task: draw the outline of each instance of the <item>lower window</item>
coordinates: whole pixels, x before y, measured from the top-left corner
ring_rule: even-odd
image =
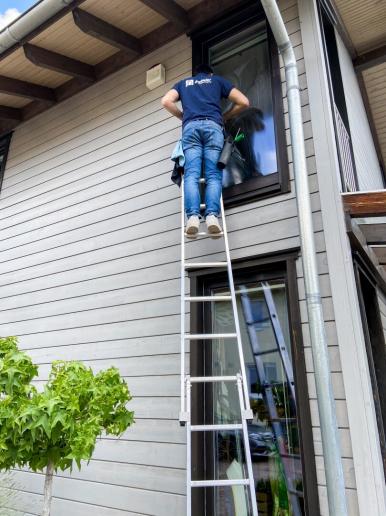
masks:
[[[304,364],[301,342],[293,342],[291,335],[301,335],[292,327],[296,309],[289,309],[296,293],[296,286],[289,286],[287,271],[280,267],[276,270],[264,268],[242,269],[236,272],[235,284],[250,402],[254,417],[252,422],[248,424],[249,444],[254,476],[259,516],[300,516],[319,513],[317,505],[315,470]],[[247,477],[245,454],[241,430],[193,434],[193,479],[231,479]],[[192,399],[197,400],[192,409],[193,424],[220,424],[241,422],[237,387],[233,384],[224,382],[195,386]],[[251,514],[249,492],[244,486],[226,486],[193,491],[193,514],[213,516],[246,516]],[[198,343],[196,351],[192,353],[192,374],[215,376],[235,375],[240,369],[236,341],[217,339],[210,342]],[[205,318],[201,329],[206,333],[231,333],[235,331],[231,302],[217,302],[200,313],[193,314],[193,321]],[[229,293],[226,278],[214,276],[200,278],[196,284],[197,294],[212,295]],[[300,431],[301,418],[307,425],[305,434]],[[298,346],[296,353],[296,370],[294,370],[294,346]],[[306,496],[306,475],[311,486]],[[298,400],[299,377],[302,395]],[[305,442],[309,449],[305,453]]]

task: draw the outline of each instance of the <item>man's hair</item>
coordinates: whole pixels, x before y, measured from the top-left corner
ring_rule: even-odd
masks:
[[[213,74],[214,72],[213,68],[210,65],[202,63],[202,64],[197,65],[194,70],[194,75],[196,75],[200,73],[209,74]]]

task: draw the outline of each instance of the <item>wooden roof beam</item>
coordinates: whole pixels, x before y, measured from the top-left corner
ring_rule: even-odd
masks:
[[[346,193],[342,194],[344,209],[349,213],[351,217],[363,217],[386,216],[386,190],[378,190],[378,191]]]
[[[190,25],[189,18],[187,11],[185,10],[173,0],[139,0],[144,4],[170,21],[174,24],[186,30]]]
[[[121,50],[138,55],[142,53],[142,49],[140,40],[120,29],[97,17],[83,10],[77,8],[73,10],[73,19],[78,28],[83,32]]]
[[[386,45],[383,46],[358,56],[354,59],[353,63],[356,71],[361,72],[367,69],[378,65],[386,62]]]
[[[57,53],[28,43],[23,46],[23,47],[26,58],[36,65],[40,67],[44,68],[90,82],[94,82],[96,79],[94,68],[93,66]]]
[[[50,88],[33,83],[27,82],[12,78],[0,75],[0,92],[3,93],[14,96],[17,96],[34,100],[39,100],[51,102],[56,102],[56,98],[54,90]]]
[[[22,110],[17,108],[6,106],[0,106],[0,120],[6,120],[21,121],[23,117],[22,116]]]

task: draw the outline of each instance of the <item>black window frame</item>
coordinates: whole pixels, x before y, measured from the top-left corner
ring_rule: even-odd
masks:
[[[6,165],[7,160],[9,151],[10,142],[12,137],[12,133],[2,136],[0,136],[0,155],[4,156],[1,164],[0,165],[0,191],[1,191]]]
[[[224,203],[226,207],[236,206],[260,199],[290,192],[290,183],[284,115],[283,99],[278,49],[272,32],[267,21],[267,33],[270,55],[272,86],[272,93],[275,128],[276,151],[278,168],[277,172],[272,174],[255,178],[241,184],[225,188],[223,192]],[[217,21],[195,31],[189,34],[192,40],[192,55],[193,67],[202,62],[208,62],[210,46],[238,33],[245,29],[267,19],[262,8],[257,2],[246,2],[245,6],[236,9]]]
[[[261,257],[251,257],[246,259],[232,260],[232,266],[236,285],[239,277],[258,280],[277,279],[283,280],[286,286],[288,314],[294,370],[299,438],[301,445],[301,453],[303,476],[305,511],[307,516],[312,516],[320,513],[314,446],[303,341],[296,268],[296,261],[299,256],[299,249]],[[209,288],[217,284],[226,283],[226,273],[222,271],[210,271],[208,269],[189,272],[190,282],[190,295],[194,296],[209,295]],[[197,342],[191,347],[190,358],[190,375],[195,376],[202,376],[210,374],[206,365],[210,362],[211,344],[209,340]],[[192,389],[192,400],[197,400],[192,405],[191,409],[192,421],[202,421],[204,417],[204,406],[211,412],[211,401],[210,393],[204,391],[204,384],[193,384]],[[191,307],[190,320],[191,333],[205,333],[211,321],[211,312],[207,305],[193,303]],[[202,463],[199,459],[207,448],[208,444],[205,440],[202,432],[197,432],[192,435],[192,474],[199,478],[204,479],[205,474]],[[205,501],[197,489],[192,494],[192,515],[205,515]]]

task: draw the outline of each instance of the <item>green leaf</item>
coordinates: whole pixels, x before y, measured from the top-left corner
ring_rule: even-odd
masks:
[[[6,469],[28,465],[33,471],[41,471],[49,461],[53,462],[55,469],[72,469],[74,462],[80,468],[82,460],[90,461],[94,451],[96,440],[103,431],[119,436],[130,425],[134,423],[134,414],[125,407],[131,398],[127,384],[121,377],[118,369],[112,367],[95,375],[92,369],[77,361],[58,361],[53,363],[49,379],[42,392],[38,392],[31,384],[37,373],[37,368],[28,356],[17,349],[17,338],[12,337],[0,340],[0,469]]]

